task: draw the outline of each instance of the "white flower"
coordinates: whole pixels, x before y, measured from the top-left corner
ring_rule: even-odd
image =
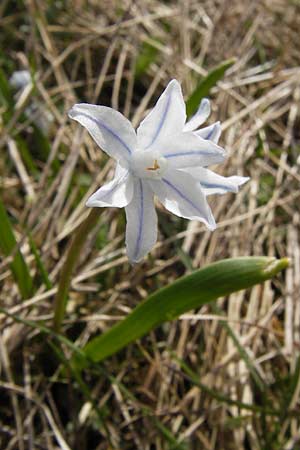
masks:
[[[27,70],[20,70],[18,71],[14,71],[12,75],[9,80],[10,85],[14,88],[17,89],[24,89],[27,85],[31,83],[31,75],[29,71]]]
[[[49,109],[45,108],[44,104],[41,104],[38,100],[32,99],[25,109],[25,115],[39,128],[47,135],[54,118],[52,114]],[[15,97],[17,102],[20,98],[27,91],[27,93],[32,89],[33,81],[30,72],[27,70],[21,70],[17,71],[14,71],[9,80],[9,83],[12,88],[17,91]]]
[[[117,161],[115,176],[113,180],[96,191],[88,200],[86,205],[90,207],[125,207],[127,220],[126,235],[127,254],[131,262],[139,262],[151,249],[157,241],[157,217],[154,205],[154,195],[156,195],[165,208],[178,216],[203,222],[211,231],[216,228],[215,221],[205,196],[216,193],[237,192],[239,186],[246,182],[249,178],[239,177],[225,178],[206,169],[207,166],[223,162],[225,158],[225,151],[217,145],[221,130],[219,122],[205,128],[195,131],[207,118],[211,112],[208,99],[203,99],[198,111],[186,124],[186,111],[180,85],[176,80],[172,80],[158,100],[154,108],[141,123],[136,132],[129,121],[120,113],[108,107],[88,104],[75,104],[68,115],[85,127],[96,142],[106,153]]]

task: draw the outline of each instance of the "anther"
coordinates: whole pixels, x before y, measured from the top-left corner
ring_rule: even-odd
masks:
[[[154,161],[154,165],[153,167],[149,167],[145,170],[154,171],[158,169],[160,169],[160,165],[159,167],[158,162],[156,158]]]

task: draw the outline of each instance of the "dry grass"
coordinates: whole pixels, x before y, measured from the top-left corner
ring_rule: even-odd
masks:
[[[300,46],[299,42],[300,6],[297,0],[256,0],[248,3],[238,0],[173,1],[143,0],[138,2],[85,0],[51,2],[32,0],[13,2],[2,0],[0,7],[1,40],[0,65],[8,78],[14,70],[31,68],[37,80],[17,98],[12,116],[2,123],[0,172],[1,197],[9,212],[19,244],[33,275],[36,288],[34,296],[22,302],[9,269],[9,257],[0,261],[1,305],[21,318],[51,326],[54,293],[71,235],[88,214],[84,204],[88,196],[112,175],[113,164],[97,148],[89,136],[67,118],[66,111],[77,101],[106,104],[120,110],[137,125],[170,79],[179,78],[186,94],[190,94],[201,76],[225,59],[236,56],[236,62],[211,93],[213,109],[211,121],[221,120],[223,125],[221,143],[229,152],[228,162],[218,167],[219,173],[247,175],[252,179],[237,196],[213,197],[210,202],[219,226],[214,233],[207,232],[202,225],[177,219],[159,207],[160,240],[148,259],[133,268],[128,263],[124,251],[124,214],[118,210],[103,210],[97,228],[88,236],[73,278],[64,333],[81,346],[96,332],[104,330],[125,315],[146,295],[192,269],[222,258],[243,255],[289,255],[293,263],[280,280],[219,300],[218,310],[205,307],[157,330],[137,344],[111,358],[102,366],[86,372],[82,381],[60,370],[60,361],[52,340],[33,328],[1,315],[0,449],[151,449],[300,450],[300,389],[299,366],[300,336],[299,151]],[[46,287],[28,239],[30,231],[51,283]],[[31,120],[46,120],[52,118],[46,136],[39,141]],[[243,356],[220,318],[221,311],[248,357]],[[23,111],[30,105],[36,105],[35,119],[24,119]],[[230,403],[229,398],[249,405],[248,409]],[[27,147],[33,167],[25,158],[22,145]],[[152,60],[142,64],[150,47]],[[139,76],[134,75],[137,62],[142,67]]]

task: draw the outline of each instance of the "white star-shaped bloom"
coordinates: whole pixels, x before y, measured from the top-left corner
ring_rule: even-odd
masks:
[[[235,176],[226,178],[216,174],[205,167],[223,162],[226,156],[224,150],[217,145],[221,130],[219,122],[199,130],[196,130],[210,115],[210,105],[207,99],[202,100],[198,111],[186,124],[186,110],[180,85],[176,80],[172,80],[168,85],[152,110],[141,123],[136,132],[129,121],[119,112],[109,107],[82,103],[74,105],[68,115],[85,127],[96,142],[106,153],[117,161],[114,179],[95,192],[85,204],[90,207],[125,207],[127,221],[126,232],[126,244],[128,257],[131,262],[138,262],[148,253],[157,241],[157,217],[154,205],[154,194],[166,209],[180,217],[203,222],[211,231],[216,228],[215,220],[206,199],[207,195],[216,193],[237,192],[239,186],[245,183],[249,178]]]

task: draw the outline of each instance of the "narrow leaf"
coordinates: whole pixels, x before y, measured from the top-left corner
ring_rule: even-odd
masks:
[[[0,198],[0,222],[1,226],[0,241],[0,249],[6,257],[13,255],[13,260],[10,265],[11,270],[14,278],[18,286],[21,295],[23,299],[30,297],[33,288],[32,279],[30,275],[29,270],[24,259],[22,254],[18,248],[16,240],[14,234],[13,229],[6,211]]]
[[[56,332],[60,331],[61,326],[64,316],[67,304],[69,287],[70,286],[72,273],[83,245],[89,232],[94,228],[101,213],[98,208],[93,208],[84,222],[82,222],[72,240],[68,251],[67,256],[61,271],[58,289],[54,301],[54,328]]]
[[[173,359],[179,364],[185,376],[186,377],[203,391],[211,397],[215,399],[219,402],[224,403],[229,405],[233,405],[237,406],[241,410],[249,410],[253,412],[261,414],[265,414],[273,416],[280,416],[280,411],[274,409],[266,408],[256,404],[248,404],[243,402],[236,399],[232,399],[223,393],[209,387],[201,382],[200,376],[196,373],[182,360],[173,355]]]
[[[0,67],[0,105],[6,109],[2,112],[2,114],[4,123],[6,124],[11,117],[13,113],[13,108],[14,102],[13,97],[9,83],[3,70]]]
[[[12,95],[10,86],[3,70],[1,68],[0,70],[0,92],[1,98],[3,102],[5,101],[9,106],[13,106],[13,97]]]
[[[15,140],[16,140],[17,146],[20,153],[20,155],[28,171],[33,175],[37,177],[38,177],[39,173],[39,169],[38,169],[34,160],[35,159],[32,154],[32,153],[29,149],[27,142],[22,138],[18,135]]]
[[[197,110],[201,101],[201,99],[209,95],[211,88],[215,86],[219,80],[223,78],[226,70],[234,64],[236,60],[233,58],[228,60],[224,61],[218,66],[214,69],[210,71],[208,75],[200,81],[196,88],[188,99],[186,103],[186,109],[188,118],[189,117],[194,114]]]
[[[135,76],[136,78],[140,78],[147,70],[152,63],[155,62],[158,53],[158,49],[152,45],[148,42],[144,42],[142,45],[140,52],[137,57],[135,65]]]
[[[245,363],[251,375],[252,379],[256,385],[259,390],[261,391],[262,397],[266,387],[265,382],[260,376],[250,358],[247,352],[240,342],[239,339],[232,328],[226,320],[222,321],[221,320],[221,324],[225,329],[232,340],[239,353],[241,358]],[[222,315],[222,311],[220,309],[217,305],[212,305],[212,309],[215,314]]]
[[[96,362],[101,361],[115,353],[127,345],[143,336],[156,327],[164,322],[173,320],[182,314],[192,309],[197,308],[220,297],[225,296],[233,292],[248,288],[273,277],[281,270],[288,266],[288,259],[278,259],[266,257],[245,257],[220,261],[210,265],[178,280],[166,287],[156,292],[143,301],[123,320],[101,335],[94,338],[84,347],[83,351],[88,358]],[[81,361],[76,362],[81,365]]]
[[[52,287],[52,283],[50,279],[49,275],[40,255],[36,245],[33,239],[31,234],[29,232],[29,241],[30,247],[34,256],[36,263],[38,269],[42,278],[44,284],[49,291]]]

